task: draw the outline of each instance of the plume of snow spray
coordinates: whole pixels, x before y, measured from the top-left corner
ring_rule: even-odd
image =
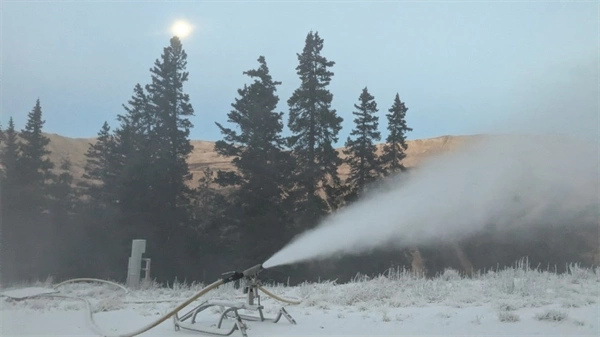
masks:
[[[357,255],[374,249],[392,245],[402,247],[459,239],[474,234],[491,224],[504,231],[539,225],[563,225],[568,216],[587,207],[598,207],[598,66],[594,65],[588,76],[576,77],[584,80],[578,86],[571,81],[558,92],[547,92],[544,96],[550,98],[542,103],[521,107],[529,112],[522,121],[531,127],[527,135],[509,134],[484,137],[452,153],[439,156],[422,164],[406,178],[384,191],[377,191],[327,217],[319,226],[300,235],[263,264],[265,268],[340,255]],[[566,125],[569,129],[559,127]]]

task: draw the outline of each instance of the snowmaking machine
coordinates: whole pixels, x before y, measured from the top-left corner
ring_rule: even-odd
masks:
[[[252,321],[278,323],[283,316],[292,324],[296,324],[294,318],[287,312],[283,306],[279,310],[276,317],[265,317],[259,291],[270,297],[282,302],[290,304],[299,304],[299,302],[281,298],[263,288],[257,275],[264,269],[262,265],[258,264],[242,272],[231,272],[223,274],[224,278],[214,283],[215,288],[220,285],[239,280],[244,281],[243,292],[245,296],[245,301],[207,300],[201,303],[181,316],[177,312],[172,316],[176,332],[182,329],[189,330],[212,335],[223,336],[228,336],[239,330],[243,337],[247,337],[247,326],[244,321]],[[197,318],[198,314],[212,307],[218,307],[220,315],[216,326],[203,326],[197,323]],[[223,322],[228,319],[234,321],[229,328],[225,328]],[[242,310],[246,311],[243,313],[239,312]],[[248,314],[250,312],[255,314]]]
[[[156,327],[170,318],[173,319],[174,327],[176,331],[184,329],[215,336],[230,336],[238,329],[243,337],[247,337],[247,326],[244,321],[268,322],[277,323],[284,317],[293,325],[297,323],[282,305],[276,316],[269,318],[264,315],[260,292],[278,301],[289,304],[297,304],[301,302],[282,298],[263,288],[257,275],[265,268],[260,264],[241,272],[231,272],[224,274],[222,278],[206,286],[159,318],[140,328],[133,331],[113,335],[103,332],[94,319],[94,312],[91,302],[85,298],[77,297],[66,294],[61,294],[57,289],[66,284],[81,282],[97,282],[109,284],[121,288],[127,293],[128,289],[116,283],[110,281],[92,278],[80,278],[63,281],[49,289],[37,288],[35,293],[18,293],[5,292],[0,295],[15,300],[21,300],[38,297],[59,298],[77,300],[82,301],[86,306],[88,317],[87,323],[99,335],[105,337],[132,337],[140,335]],[[180,316],[179,314],[198,299],[213,290],[225,284],[239,280],[244,285],[243,289],[245,301],[207,300]],[[197,322],[198,314],[212,307],[219,307],[220,316],[217,324],[210,326],[203,326]],[[226,320],[231,320],[228,324],[224,324]],[[230,325],[229,329],[224,325]]]

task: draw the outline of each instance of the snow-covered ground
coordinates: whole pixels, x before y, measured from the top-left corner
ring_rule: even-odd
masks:
[[[570,273],[562,274],[539,270],[533,270],[522,265],[515,268],[482,274],[470,279],[462,278],[454,271],[450,270],[435,279],[420,279],[402,271],[394,272],[372,279],[360,276],[348,284],[337,284],[333,282],[307,283],[293,288],[277,284],[264,287],[280,296],[304,301],[298,305],[286,305],[286,310],[298,321],[296,326],[283,319],[278,323],[247,322],[248,336],[385,335],[548,335],[572,336],[579,335],[600,336],[600,269],[584,269],[572,266]],[[112,285],[93,283],[72,283],[57,287],[58,292],[46,296],[61,295],[84,298],[91,303],[94,321],[106,334],[117,335],[136,330],[156,320],[201,289],[203,285],[176,284],[166,288],[154,286],[128,292]],[[14,300],[29,293],[51,292],[51,284],[40,283],[9,289],[1,289],[4,295],[0,317],[1,336],[97,336],[90,324],[85,302],[67,298],[53,297],[36,297]],[[173,320],[169,319],[140,336],[203,336],[198,333],[184,330],[174,331]],[[229,284],[209,293],[198,300],[212,299],[243,300],[242,291]],[[274,316],[282,304],[264,295],[261,298],[267,315]],[[217,310],[209,310],[199,315],[197,324],[214,325],[218,318]],[[242,336],[238,330],[231,336]]]

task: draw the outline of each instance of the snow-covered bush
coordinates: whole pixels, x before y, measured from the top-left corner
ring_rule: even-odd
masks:
[[[93,307],[94,312],[105,312],[119,310],[124,308],[124,304],[121,298],[112,296],[114,297],[110,297],[103,299],[102,299],[95,305]]]
[[[544,321],[556,321],[556,322],[565,320],[568,318],[568,314],[566,312],[558,310],[552,309],[548,309],[544,311],[544,312],[536,314],[535,317],[537,320]]]
[[[498,319],[502,322],[516,322],[520,320],[520,318],[516,313],[508,311],[499,311],[498,314]]]

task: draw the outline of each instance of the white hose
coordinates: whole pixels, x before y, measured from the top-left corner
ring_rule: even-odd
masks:
[[[222,279],[221,279],[204,288],[191,297],[187,300],[176,307],[162,317],[151,323],[150,324],[132,332],[124,334],[116,335],[114,337],[132,337],[143,333],[155,327],[169,318],[173,316],[178,312],[201,296],[225,283]],[[113,337],[108,335],[103,335],[106,337]]]
[[[88,325],[92,327],[92,328],[98,335],[103,336],[107,336],[97,324],[94,320],[93,315],[93,311],[91,303],[85,298],[75,297],[63,295],[47,294],[41,294],[39,295],[35,295],[30,297],[45,297],[60,298],[76,300],[81,301],[85,304],[87,309],[87,313],[86,317],[88,321]]]
[[[82,301],[85,303],[87,310],[86,318],[88,319],[88,323],[97,334],[104,337],[131,337],[139,335],[157,326],[187,306],[200,297],[223,284],[225,282],[221,279],[202,289],[166,314],[153,322],[137,330],[127,333],[116,335],[110,335],[103,332],[102,331],[95,322],[93,316],[93,310],[91,304],[87,299],[63,295],[47,294],[42,294],[30,296],[27,298],[42,297],[47,297],[71,299]],[[127,291],[127,289],[115,283],[108,281],[96,279],[74,279],[65,281],[54,286],[56,288],[63,284],[84,281],[91,281],[116,285]]]
[[[126,292],[124,293],[129,293],[129,290],[123,286],[114,282],[109,281],[100,279],[92,278],[75,278],[77,279],[72,279],[64,281],[58,284],[53,286],[55,289],[65,284],[79,282],[86,282],[84,281],[91,282],[106,283],[120,288]]]
[[[301,303],[301,301],[297,301],[285,299],[274,294],[268,291],[262,287],[258,287],[259,291],[260,290],[267,295],[275,299],[288,304],[295,305],[296,305]]]

